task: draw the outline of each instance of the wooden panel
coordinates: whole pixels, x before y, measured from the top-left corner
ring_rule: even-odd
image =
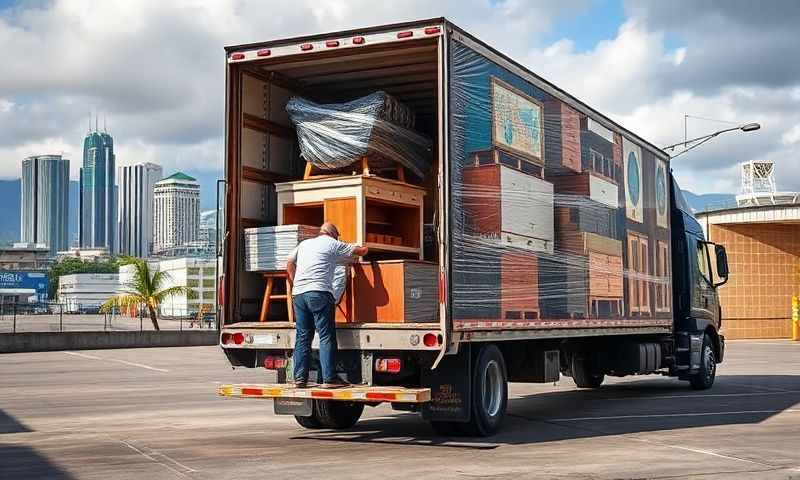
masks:
[[[540,318],[538,263],[538,259],[533,253],[519,252],[503,253],[500,260],[501,273],[500,278],[500,285],[498,291],[501,296],[501,320],[531,320]]]
[[[357,241],[357,222],[356,197],[345,198],[327,199],[324,202],[324,213],[325,221],[334,223],[339,231],[341,241],[353,243]]]
[[[463,170],[463,201],[466,217],[470,219],[472,226],[477,233],[499,233],[501,229],[500,200],[501,196],[500,187],[500,171],[495,165],[468,168]]]
[[[561,130],[562,152],[562,165],[567,168],[577,172],[581,172],[581,156],[580,133],[580,117],[579,113],[560,101],[561,105]]]

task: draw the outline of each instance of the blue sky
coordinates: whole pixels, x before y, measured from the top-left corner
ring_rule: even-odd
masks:
[[[776,1],[763,4],[746,0],[640,0],[627,2],[619,0],[461,0],[385,2],[370,0],[270,0],[268,9],[261,0],[151,0],[121,1],[59,0],[20,2],[0,0],[0,43],[11,47],[0,49],[0,62],[5,68],[0,87],[0,178],[18,178],[21,159],[26,155],[65,151],[73,161],[73,178],[77,175],[88,109],[108,115],[109,131],[114,135],[119,165],[151,160],[164,166],[165,173],[182,170],[202,180],[204,209],[214,204],[214,180],[222,176],[224,101],[224,75],[221,46],[443,15],[654,143],[663,146],[683,138],[683,114],[739,122],[760,121],[765,127],[758,133],[721,138],[672,163],[681,184],[694,192],[735,192],[738,186],[737,162],[762,158],[776,160],[779,173],[800,168],[800,63],[785,61],[796,56],[797,26],[800,22],[800,2]],[[692,121],[690,134],[700,134],[715,128],[717,124]],[[800,189],[800,178],[784,175],[782,189]]]

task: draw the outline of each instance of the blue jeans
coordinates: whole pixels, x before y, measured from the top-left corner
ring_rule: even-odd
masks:
[[[334,308],[335,302],[332,294],[324,291],[310,291],[293,296],[294,315],[296,324],[296,342],[293,363],[295,380],[308,380],[312,341],[316,329],[320,340],[319,353],[323,382],[332,381],[336,376],[335,367],[335,357],[337,350],[337,343],[334,319]]]

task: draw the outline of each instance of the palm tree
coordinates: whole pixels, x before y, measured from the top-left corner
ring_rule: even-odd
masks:
[[[154,330],[160,330],[157,315],[158,306],[167,298],[178,295],[185,295],[189,298],[196,298],[196,292],[185,286],[175,286],[163,289],[165,283],[171,279],[170,275],[162,270],[151,273],[148,263],[144,260],[132,257],[121,257],[120,266],[130,265],[134,266],[133,278],[123,286],[123,293],[115,296],[104,303],[101,307],[101,312],[107,312],[115,308],[126,311],[146,305]]]

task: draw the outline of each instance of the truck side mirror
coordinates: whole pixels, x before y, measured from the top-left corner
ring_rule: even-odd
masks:
[[[722,282],[717,284],[717,286],[721,285],[727,282],[729,275],[729,270],[726,249],[721,245],[715,245],[715,251],[716,267],[718,276],[724,280]]]

